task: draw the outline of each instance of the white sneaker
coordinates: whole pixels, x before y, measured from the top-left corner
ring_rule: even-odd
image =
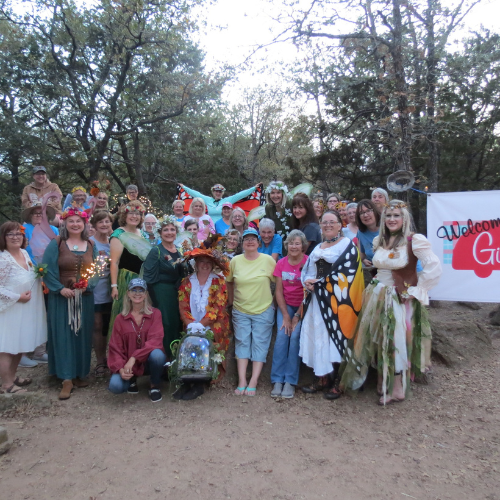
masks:
[[[48,355],[49,354],[45,353],[38,357],[37,356],[33,356],[33,361],[35,361],[41,364],[47,364],[48,362]]]
[[[283,384],[281,383],[276,382],[274,385],[274,387],[271,393],[271,397],[280,397],[282,392]]]
[[[22,355],[19,365],[19,366],[24,367],[30,368],[33,367],[38,366],[38,362],[31,359],[24,355]]]
[[[285,383],[283,389],[281,393],[281,397],[284,398],[293,398],[295,393],[295,387],[292,385],[288,383]]]

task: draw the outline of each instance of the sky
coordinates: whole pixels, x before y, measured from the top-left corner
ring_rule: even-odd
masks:
[[[204,9],[202,16],[207,25],[200,38],[201,47],[205,50],[207,70],[214,69],[226,62],[240,67],[238,79],[227,87],[225,97],[231,101],[237,101],[242,88],[269,83],[276,84],[280,78],[271,71],[282,61],[291,64],[297,55],[297,50],[291,42],[272,45],[255,53],[250,59],[254,64],[249,68],[245,69],[244,63],[257,45],[271,42],[276,34],[283,29],[274,19],[280,14],[281,0],[217,0],[214,4]],[[479,28],[481,24],[487,28],[498,30],[500,23],[500,0],[483,0],[479,5],[475,6],[465,19],[463,28],[456,33],[452,40],[462,38],[467,31]],[[443,0],[443,4],[456,5],[457,0]],[[262,73],[257,70],[268,67]]]

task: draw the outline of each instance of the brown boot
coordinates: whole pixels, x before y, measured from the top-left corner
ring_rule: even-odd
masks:
[[[71,380],[64,380],[62,389],[59,395],[59,399],[62,400],[66,400],[70,398],[72,390],[73,390],[73,384]]]
[[[72,380],[73,386],[79,388],[84,388],[89,386],[89,381],[76,378]]]

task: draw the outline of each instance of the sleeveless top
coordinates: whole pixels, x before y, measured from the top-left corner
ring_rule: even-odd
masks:
[[[59,268],[59,280],[64,287],[72,289],[74,288],[74,284],[81,278],[81,274],[86,272],[89,269],[93,262],[93,244],[91,241],[87,241],[87,248],[85,252],[80,251],[76,252],[70,250],[66,242],[57,237],[58,242],[59,254],[58,262]]]

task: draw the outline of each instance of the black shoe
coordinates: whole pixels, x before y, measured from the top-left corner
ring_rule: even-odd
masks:
[[[334,400],[340,398],[342,393],[338,387],[335,386],[330,389],[324,392],[323,397],[328,400]]]
[[[204,393],[204,384],[202,383],[197,383],[199,384],[194,384],[192,388],[185,393],[182,397],[182,400],[193,400],[195,399]]]
[[[176,391],[172,394],[172,397],[177,400],[181,400],[186,393],[187,392],[191,389],[191,385],[189,384],[184,384],[180,386],[179,386]]]
[[[162,396],[160,390],[157,388],[153,388],[149,390],[150,400],[154,403],[158,402],[162,400]]]
[[[130,394],[138,394],[139,391],[136,379],[134,378],[133,378],[127,391]]]

